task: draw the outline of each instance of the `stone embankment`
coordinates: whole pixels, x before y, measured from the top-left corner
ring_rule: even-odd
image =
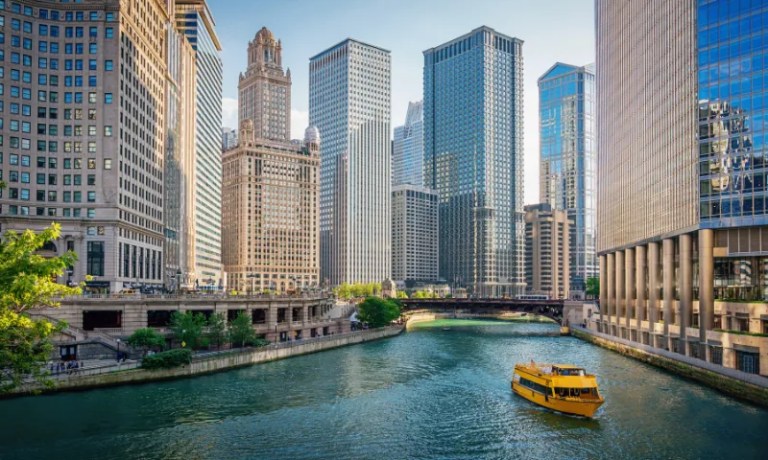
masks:
[[[191,364],[171,369],[149,370],[138,368],[127,370],[116,370],[112,372],[104,372],[94,375],[74,375],[69,378],[57,380],[54,388],[46,389],[36,385],[19,388],[15,393],[6,396],[22,395],[40,391],[45,392],[80,390],[109,386],[140,383],[188,377],[238,368],[300,355],[318,352],[334,348],[396,336],[405,329],[401,326],[391,326],[385,328],[360,331],[311,339],[273,344],[262,348],[209,353],[194,357]]]
[[[628,341],[580,327],[571,327],[570,331],[573,336],[605,348],[669,371],[683,377],[697,381],[730,396],[766,407],[768,407],[768,378],[727,368],[675,353]]]

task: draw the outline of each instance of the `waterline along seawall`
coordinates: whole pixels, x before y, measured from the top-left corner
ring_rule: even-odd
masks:
[[[573,336],[583,340],[674,373],[680,376],[697,381],[733,397],[766,407],[768,407],[768,379],[758,375],[745,373],[667,351],[628,341],[584,328],[571,326],[570,331]]]
[[[93,375],[73,376],[69,378],[57,380],[53,388],[44,388],[39,385],[25,385],[4,397],[20,396],[37,392],[49,392],[79,390],[128,384],[135,384],[156,381],[189,377],[232,369],[331,349],[396,336],[405,329],[401,326],[390,326],[382,328],[328,336],[319,338],[279,343],[256,349],[233,350],[196,356],[189,365],[169,369],[149,370],[138,368],[127,370],[116,370],[112,372]]]

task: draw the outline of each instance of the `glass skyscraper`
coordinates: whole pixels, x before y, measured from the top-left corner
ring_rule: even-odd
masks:
[[[522,41],[499,33],[489,27],[480,27],[467,34],[424,52],[424,95],[425,185],[436,190],[439,197],[439,230],[440,276],[455,286],[465,286],[473,296],[517,295],[524,291],[523,128],[523,74]]]
[[[540,202],[549,204],[552,208],[566,211],[572,223],[570,227],[570,290],[584,291],[587,278],[598,276],[598,266],[595,248],[596,227],[595,214],[595,183],[597,164],[595,133],[595,74],[593,65],[581,67],[556,62],[538,81],[539,91],[540,139]]]
[[[194,197],[195,203],[195,277],[198,289],[218,289],[222,284],[221,239],[221,180],[222,174],[221,151],[222,79],[223,68],[220,56],[221,46],[216,35],[213,18],[205,2],[198,0],[176,0],[176,16],[177,26],[195,50],[196,60],[196,112],[195,147],[196,151],[195,172],[196,177]]]
[[[380,282],[391,276],[391,208],[390,204],[391,176],[391,59],[389,51],[350,38],[310,58],[310,124],[318,128],[322,143],[320,148],[321,166],[320,195],[320,261],[322,282],[335,285],[345,282]]]
[[[420,186],[424,186],[423,173],[424,150],[423,113],[423,101],[409,103],[405,124],[394,128],[392,163],[392,187],[407,184]]]

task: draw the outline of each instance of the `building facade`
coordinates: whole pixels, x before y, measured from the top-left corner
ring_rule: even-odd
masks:
[[[348,39],[310,58],[310,124],[317,127],[323,140],[321,149],[320,236],[322,282],[333,286],[346,282],[379,282],[390,277],[391,271],[391,166],[391,60],[389,51],[351,39]]]
[[[570,250],[569,243],[571,232],[571,221],[567,211],[553,208],[548,202],[534,205],[525,206],[525,257],[526,289],[528,294],[545,295],[552,299],[569,299],[570,279]]]
[[[404,281],[433,282],[438,279],[438,215],[437,196],[435,192],[422,186],[405,184],[393,186],[392,193],[392,279],[396,281]]]
[[[222,151],[228,150],[237,146],[238,140],[237,130],[227,127],[222,127]]]
[[[423,171],[424,154],[423,101],[409,103],[405,124],[394,128],[394,134],[392,148],[392,187],[407,184],[419,186],[424,186]]]
[[[239,113],[248,115],[240,121],[239,146],[223,151],[222,226],[224,266],[227,273],[228,289],[250,293],[268,291],[293,292],[319,286],[319,211],[320,137],[317,129],[313,127],[306,129],[304,145],[288,140],[289,110],[275,109],[290,100],[290,78],[282,78],[280,45],[268,29],[262,28],[248,47],[248,70],[240,81]],[[279,97],[277,101],[268,94]]]
[[[175,14],[176,26],[191,45],[195,53],[195,169],[194,220],[195,257],[194,274],[182,273],[181,278],[195,284],[183,286],[190,289],[215,290],[223,288],[223,277],[221,257],[221,141],[222,62],[220,56],[221,46],[215,31],[215,22],[204,0],[175,0]]]
[[[267,28],[263,27],[248,44],[247,61],[247,67],[245,73],[240,73],[238,88],[239,124],[246,120],[252,120],[256,136],[260,138],[284,141],[290,140],[290,91],[291,81],[290,70],[283,71],[282,64],[282,45]]]
[[[166,76],[168,68],[165,38],[170,13],[163,2],[143,1],[111,1],[64,3],[53,2],[0,2],[0,62],[0,176],[8,185],[0,197],[0,230],[40,230],[57,221],[62,227],[62,238],[44,249],[51,256],[71,250],[80,255],[77,263],[60,282],[86,282],[86,290],[98,292],[118,291],[139,285],[149,289],[161,289],[164,282],[164,164],[166,137]]]
[[[440,276],[455,285],[467,287],[471,295],[484,297],[522,294],[525,286],[523,268],[524,246],[523,173],[523,73],[522,41],[499,33],[487,27],[481,27],[467,34],[424,52],[424,102],[425,184],[437,191],[439,197],[440,259]]]
[[[765,280],[768,233],[764,213],[762,125],[754,121],[762,119],[766,94],[763,68],[767,56],[768,30],[763,19],[767,8],[759,2],[738,3],[713,0],[674,2],[658,1],[626,4],[597,0],[597,34],[598,166],[598,251],[600,258],[601,331],[746,372],[768,375],[768,340],[751,334],[768,332]],[[632,92],[632,88],[646,88],[642,93]],[[646,24],[658,24],[649,31]]]
[[[599,271],[596,250],[596,179],[597,161],[595,131],[595,74],[593,65],[580,67],[561,63],[557,63],[538,79],[539,95],[540,163],[540,202],[549,204],[555,209],[566,210],[572,222],[570,240],[570,289],[585,292],[587,279],[597,276]]]

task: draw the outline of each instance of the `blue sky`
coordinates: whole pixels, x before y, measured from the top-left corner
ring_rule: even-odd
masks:
[[[594,8],[591,0],[281,0],[209,0],[223,48],[224,75],[223,90],[223,126],[237,127],[237,85],[239,73],[245,69],[247,44],[262,26],[268,27],[283,44],[283,64],[292,70],[292,137],[301,138],[308,121],[308,61],[311,56],[349,37],[388,49],[392,52],[392,127],[404,124],[408,102],[422,99],[423,51],[452,39],[484,24],[500,32],[523,40],[525,122],[525,203],[538,202],[538,93],[536,81],[556,61],[579,65],[594,62]]]

